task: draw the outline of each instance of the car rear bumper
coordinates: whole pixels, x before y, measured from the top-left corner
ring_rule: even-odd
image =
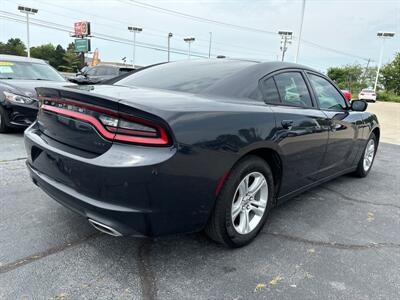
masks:
[[[55,200],[64,206],[74,211],[90,220],[94,220],[111,228],[112,228],[122,235],[130,235],[143,236],[148,235],[149,229],[146,220],[151,211],[136,209],[113,204],[105,203],[78,193],[67,186],[52,179],[44,174],[33,168],[31,164],[27,162],[29,172],[34,183]]]
[[[193,173],[193,169],[181,163],[180,155],[174,147],[144,147],[119,144],[115,144],[104,154],[93,157],[84,157],[54,146],[48,137],[43,136],[35,123],[25,131],[25,145],[28,156],[27,164],[32,180],[44,191],[58,202],[85,217],[110,227],[122,235],[147,236],[158,236],[168,234],[193,232],[201,230],[206,224],[215,199],[215,187],[216,183]]]
[[[368,95],[359,95],[359,100],[374,101],[376,101],[376,96]]]

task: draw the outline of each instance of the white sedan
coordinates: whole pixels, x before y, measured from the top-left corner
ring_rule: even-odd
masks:
[[[365,100],[369,102],[376,102],[376,94],[374,90],[370,89],[362,89],[358,96],[358,99],[361,100]]]

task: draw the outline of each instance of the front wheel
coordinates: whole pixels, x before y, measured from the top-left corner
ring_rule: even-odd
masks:
[[[256,156],[248,156],[240,161],[232,170],[218,196],[216,200],[215,208],[205,230],[206,234],[215,241],[232,248],[241,247],[251,242],[257,235],[264,225],[268,214],[273,204],[274,186],[272,171],[267,163],[262,159]]]
[[[363,155],[361,157],[358,164],[357,169],[354,174],[359,177],[366,177],[370,171],[372,167],[376,152],[378,146],[376,137],[374,133],[371,133],[371,134],[364,149]]]

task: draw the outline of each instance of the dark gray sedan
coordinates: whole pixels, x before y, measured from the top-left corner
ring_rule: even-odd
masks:
[[[238,247],[248,244],[258,233],[265,223],[271,208],[321,183],[346,173],[351,173],[364,178],[371,169],[379,141],[380,131],[376,116],[366,111],[367,103],[363,101],[346,101],[342,93],[329,78],[307,67],[295,64],[222,59],[171,63],[154,66],[132,74],[112,85],[98,85],[87,88],[38,88],[40,107],[37,121],[25,131],[25,147],[27,151],[27,165],[34,183],[63,205],[81,214],[98,230],[112,235],[157,236],[175,233],[186,233],[204,230],[214,240],[230,247]]]
[[[43,60],[17,56],[7,55],[0,55],[0,133],[4,133],[11,128],[25,128],[31,124],[36,118],[38,107],[37,95],[35,89],[37,86],[59,87],[65,85],[67,82],[58,72]]]

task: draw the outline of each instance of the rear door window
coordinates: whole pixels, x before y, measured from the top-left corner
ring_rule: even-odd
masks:
[[[301,73],[299,72],[286,72],[274,76],[275,81],[283,104],[292,106],[305,107],[313,107],[312,101],[306,84]]]
[[[262,81],[261,86],[262,91],[264,95],[264,100],[266,103],[277,104],[281,102],[279,94],[273,77],[267,79]]]

